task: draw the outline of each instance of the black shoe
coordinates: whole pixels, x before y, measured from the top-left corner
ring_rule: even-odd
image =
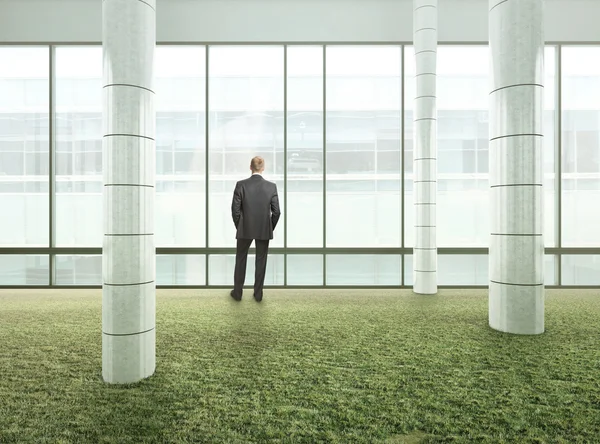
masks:
[[[256,302],[261,302],[263,297],[262,294],[259,296],[258,297],[255,293],[254,295],[254,300],[255,298]]]
[[[240,296],[238,297],[234,294],[234,290],[231,290],[230,295],[233,299],[237,301],[241,301],[242,297]]]

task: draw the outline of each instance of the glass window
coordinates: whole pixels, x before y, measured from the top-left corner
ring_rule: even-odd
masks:
[[[441,285],[488,285],[488,266],[489,264],[488,255],[440,255],[438,258],[438,283]]]
[[[489,242],[488,133],[489,82],[488,75],[488,46],[439,46],[437,54],[438,159],[437,236],[439,246],[487,246]],[[405,136],[406,140],[405,185],[405,246],[414,246],[413,163],[414,154],[413,113],[416,88],[414,47],[405,47]],[[440,283],[445,279],[440,273]]]
[[[438,255],[438,285],[465,286],[487,286],[489,283],[489,257],[487,254],[481,255]],[[545,285],[556,285],[556,256],[544,255],[545,279]],[[404,269],[405,286],[413,286],[413,267],[412,263],[413,259],[413,255],[405,255]]]
[[[598,203],[600,199],[600,46],[588,46],[586,47],[564,47],[562,53],[562,169],[563,176],[562,203],[562,238],[563,246],[578,247],[600,246],[600,212]]]
[[[231,286],[233,289],[233,284],[235,264],[235,255],[209,255],[209,285],[216,286]],[[284,284],[284,255],[269,254],[267,261],[265,280],[264,287],[277,285],[279,286]],[[249,254],[247,261],[245,288],[252,289],[254,283],[255,261],[255,254]],[[246,295],[252,296],[251,290]]]
[[[291,286],[312,286],[314,285],[323,286],[323,255],[287,255],[287,284]]]
[[[210,117],[209,140],[209,247],[235,247],[235,229],[231,217],[231,201],[236,182],[250,176],[250,160],[256,155],[262,156],[266,162],[264,178],[277,184],[281,211],[285,213],[283,174],[283,126],[284,90],[283,86],[284,60],[283,46],[209,46],[209,107]],[[270,247],[283,247],[284,224],[280,223],[276,230]]]
[[[488,285],[488,271],[489,259],[487,254],[483,255],[438,255],[438,285],[451,285],[455,286],[466,285]],[[413,286],[413,255],[405,255],[404,268],[405,278],[405,286]]]
[[[401,210],[400,182],[401,154],[401,48],[397,46],[327,46],[326,51],[326,98],[327,112],[326,131],[327,215],[326,219],[327,231],[326,243],[328,247],[389,247],[400,246],[401,228],[400,214]]]
[[[49,285],[49,259],[48,255],[0,255],[0,285],[16,285],[20,286],[31,285]]]
[[[206,259],[205,255],[156,255],[156,273],[157,285],[205,285],[206,281]]]
[[[558,261],[556,256],[550,255],[544,255],[544,285],[549,286],[558,285],[557,278],[558,275],[557,270]]]
[[[98,255],[77,255],[73,256],[61,255],[57,255],[55,262],[55,283],[58,285],[72,285],[76,286],[83,285],[102,285],[102,256]]]
[[[327,266],[326,271],[326,285],[361,286],[399,286],[401,282],[401,274],[400,255],[383,254],[377,255],[335,255],[326,255]]]
[[[171,246],[206,247],[206,192],[205,188],[206,168],[206,130],[205,126],[206,90],[206,50],[204,46],[173,46],[168,45],[156,47],[156,107],[157,111],[156,150],[156,183],[155,222],[156,245],[160,247]],[[169,283],[180,278],[173,274],[173,278],[165,278]]]
[[[0,246],[48,246],[49,240],[49,96],[49,47],[0,47],[0,206],[5,216],[0,218]]]
[[[438,168],[437,233],[438,245],[442,247],[473,246],[487,246],[489,242],[489,124],[488,120],[489,96],[489,51],[487,46],[444,46],[438,47],[437,105],[438,109]],[[545,51],[545,59],[544,164],[545,209],[544,213],[546,246],[555,246],[555,183],[554,179],[556,146],[554,134],[555,111],[555,47],[548,47]],[[412,188],[413,174],[413,104],[416,90],[415,75],[414,47],[405,47],[405,108],[405,213],[406,217],[405,246],[414,246],[414,212]]]
[[[71,46],[56,48],[55,145],[55,186],[56,190],[55,205],[55,245],[60,246],[102,246],[103,225],[102,174],[102,46]],[[64,285],[80,283],[81,277],[76,277],[75,264],[92,261],[92,258],[75,258],[63,257],[57,263],[57,282],[63,282],[62,274],[71,273],[72,278],[65,278]],[[58,268],[61,264],[68,269]]]
[[[291,247],[323,247],[323,50],[321,46],[304,47],[300,46],[290,46],[287,50],[287,172],[287,205],[286,209],[287,227],[287,244]]]
[[[558,145],[556,137],[556,124],[558,113],[556,105],[557,101],[558,87],[556,80],[557,65],[556,61],[557,59],[556,55],[557,49],[554,45],[545,48],[545,57],[544,64],[545,68],[544,89],[544,106],[543,125],[542,127],[544,136],[543,141],[543,169],[544,175],[543,179],[544,199],[543,211],[544,223],[544,243],[546,247],[555,247],[557,243],[558,232],[557,230],[558,224],[557,203],[557,194],[558,184],[556,180],[556,154],[558,149]]]
[[[562,285],[600,285],[600,255],[562,255]]]

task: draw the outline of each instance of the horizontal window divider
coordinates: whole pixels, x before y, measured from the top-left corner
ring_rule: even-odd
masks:
[[[33,290],[37,289],[41,290],[50,289],[75,289],[79,290],[84,289],[94,289],[101,290],[103,285],[78,285],[80,284],[66,285],[62,284],[58,285],[39,285],[31,284],[29,285],[0,285],[0,290],[17,290],[22,289]]]
[[[412,41],[392,41],[388,40],[356,41],[264,41],[194,41],[184,40],[182,41],[157,41],[156,46],[281,46],[285,45],[292,46],[304,46],[311,45],[321,46],[325,45],[348,46],[396,46],[401,45],[410,47],[414,46]],[[53,46],[65,46],[69,47],[86,46],[102,46],[102,41],[12,41],[10,42],[2,42],[2,46],[42,46],[46,47]],[[437,43],[438,46],[488,46],[489,42],[486,40],[477,41],[461,40],[444,40]],[[545,46],[554,46],[561,45],[565,47],[582,46],[597,46],[599,42],[584,40],[562,41],[553,41],[545,41]]]
[[[384,248],[351,248],[336,247],[326,248],[279,248],[269,248],[269,254],[286,254],[293,255],[318,254],[412,254],[414,248]],[[102,255],[102,247],[0,247],[0,255]],[[156,247],[156,254],[163,255],[180,255],[193,254],[204,255],[235,254],[236,248],[174,247]],[[546,247],[544,253],[548,255],[600,255],[600,246],[596,247]],[[436,247],[440,255],[488,254],[488,247]],[[249,252],[254,253],[256,248],[251,248]]]
[[[408,290],[413,288],[413,285],[399,286],[401,285],[391,286],[359,285],[351,286],[329,285],[325,286],[321,285],[288,285],[287,287],[282,285],[272,286],[265,285],[265,289],[298,290],[336,289],[387,290]],[[83,289],[88,290],[102,290],[102,285],[78,285],[80,284],[66,285],[62,284],[60,285],[0,285],[0,290],[28,290],[37,289],[41,290],[50,289],[79,290]],[[183,289],[200,290],[230,290],[233,285],[156,285],[157,290]],[[597,290],[599,285],[553,285],[545,285],[545,289],[554,290],[574,289],[577,290]],[[455,289],[488,289],[488,285],[438,285],[438,289],[442,290],[446,289],[450,290]],[[249,285],[243,289],[252,289]]]
[[[269,254],[411,254],[412,248],[330,248],[276,248],[269,248]],[[0,255],[42,255],[46,254],[61,255],[102,255],[102,247],[55,247],[51,248],[45,247],[10,247],[0,248]],[[211,248],[197,247],[156,247],[156,254],[165,255],[194,254],[206,254],[210,255],[229,254],[236,254],[236,247]],[[253,247],[248,251],[255,252],[255,248]]]

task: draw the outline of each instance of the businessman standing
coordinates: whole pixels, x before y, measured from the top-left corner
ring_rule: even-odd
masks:
[[[273,237],[273,232],[280,217],[280,211],[276,184],[265,180],[262,176],[265,165],[264,158],[257,156],[251,160],[250,168],[252,172],[252,176],[244,180],[237,182],[232,199],[232,218],[237,230],[236,237],[237,241],[236,260],[234,275],[234,289],[230,292],[231,297],[237,301],[241,301],[245,278],[248,252],[253,240],[255,241],[256,253],[254,290],[254,298],[258,303],[262,300],[269,242]]]

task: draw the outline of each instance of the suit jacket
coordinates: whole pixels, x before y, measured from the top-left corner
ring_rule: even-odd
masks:
[[[232,202],[232,215],[233,221],[237,229],[236,239],[251,239],[268,240],[273,239],[273,232],[280,217],[280,211],[276,184],[266,180],[260,174],[254,174],[250,178],[237,182],[234,192]]]

